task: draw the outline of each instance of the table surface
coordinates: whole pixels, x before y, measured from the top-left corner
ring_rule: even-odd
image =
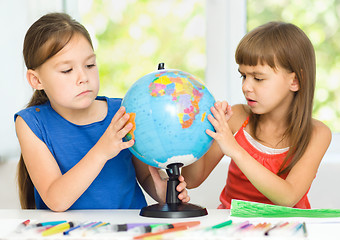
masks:
[[[260,239],[340,239],[340,218],[239,218],[229,217],[230,211],[228,210],[208,209],[208,215],[200,217],[186,218],[154,218],[144,217],[139,215],[140,210],[71,210],[64,212],[54,212],[45,210],[0,209],[0,239],[132,239],[137,234],[125,233],[127,232],[120,233],[83,235],[80,230],[77,234],[72,234],[65,236],[61,233],[51,236],[43,237],[33,229],[29,230],[24,230],[20,235],[14,231],[20,223],[28,219],[33,223],[59,220],[74,221],[98,221],[107,222],[111,224],[138,223],[170,223],[194,221],[201,221],[200,225],[185,231],[163,235],[161,239]],[[247,221],[254,225],[265,222],[274,225],[278,223],[290,222],[290,224],[306,222],[308,233],[307,237],[303,235],[303,231],[296,231],[279,229],[271,232],[271,236],[264,236],[264,230],[242,230],[238,229],[236,224],[245,222]],[[231,218],[235,227],[227,227],[212,231],[207,231],[202,229],[230,220]]]

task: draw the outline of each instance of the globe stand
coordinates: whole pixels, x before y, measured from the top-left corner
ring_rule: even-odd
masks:
[[[208,214],[206,208],[196,205],[188,203],[182,203],[178,198],[179,192],[175,189],[179,183],[178,177],[180,176],[180,168],[184,165],[181,163],[168,164],[166,171],[169,177],[167,184],[166,203],[162,204],[162,203],[155,204],[142,208],[140,212],[141,216],[149,217],[162,218],[181,218],[196,217],[203,216]]]

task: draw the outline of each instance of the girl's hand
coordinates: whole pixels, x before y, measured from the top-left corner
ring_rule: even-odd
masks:
[[[167,179],[160,176],[160,173],[158,168],[152,166],[148,166],[151,175],[154,182],[155,188],[159,199],[161,199],[163,203],[164,202],[166,201]],[[177,197],[183,202],[189,202],[190,198],[186,189],[186,183],[183,176],[179,176],[178,180],[181,182],[177,185],[176,190],[181,193]]]
[[[229,126],[228,121],[231,117],[233,113],[230,105],[225,101],[221,102],[216,102],[212,108],[211,106],[211,111],[213,115],[208,115],[208,120],[210,121],[214,128],[216,132],[214,132],[208,129],[206,131],[207,134],[216,140],[220,147],[222,151],[225,155],[230,156],[231,152],[233,148],[232,146],[237,143]]]
[[[132,138],[130,141],[124,142],[123,139],[126,135],[133,127],[132,123],[128,123],[129,118],[129,114],[125,113],[125,107],[121,107],[114,116],[110,124],[102,136],[96,144],[95,147],[100,155],[104,157],[105,160],[109,160],[119,154],[121,150],[131,147],[134,143],[134,140]]]

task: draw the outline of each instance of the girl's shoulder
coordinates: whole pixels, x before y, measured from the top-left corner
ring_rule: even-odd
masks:
[[[21,110],[14,114],[14,120],[16,120],[17,116],[19,116],[29,118],[36,118],[42,115],[47,111],[51,111],[52,109],[49,103],[50,102],[45,103],[40,105],[31,106],[27,108]]]
[[[250,110],[248,106],[244,104],[238,104],[232,106],[232,111],[233,113],[231,117],[228,122],[231,129],[233,133],[237,132],[241,127],[244,122],[246,121],[250,114]]]
[[[330,129],[327,125],[322,122],[318,120],[313,118],[312,121],[312,137],[315,136],[316,138],[320,138],[327,141],[327,139],[330,143],[332,137],[332,133]]]

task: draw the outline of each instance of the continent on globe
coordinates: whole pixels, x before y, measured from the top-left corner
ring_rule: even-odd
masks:
[[[205,87],[202,85],[193,85],[197,80],[190,76],[183,76],[177,75],[173,77],[166,75],[164,76],[165,72],[161,72],[155,75],[157,77],[149,84],[149,89],[151,96],[156,97],[160,97],[164,95],[171,95],[172,99],[176,104],[177,108],[177,114],[182,128],[186,128],[190,127],[195,119],[195,116],[200,112],[199,105],[200,100],[203,94],[199,91]],[[186,79],[196,80],[195,82],[191,82]]]

